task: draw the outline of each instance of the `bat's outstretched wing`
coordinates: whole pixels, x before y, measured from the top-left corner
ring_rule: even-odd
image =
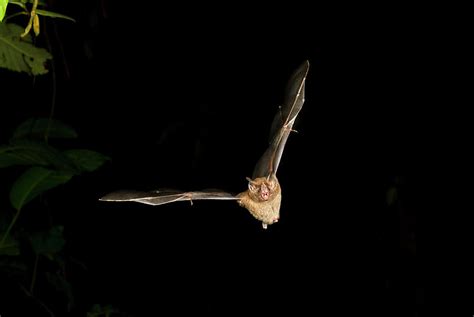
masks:
[[[294,122],[304,103],[304,97],[305,81],[309,68],[309,62],[305,61],[292,75],[287,85],[284,103],[279,109],[274,119],[270,133],[270,144],[256,165],[253,174],[252,178],[255,179],[259,177],[268,177],[276,174],[287,139],[292,129]]]
[[[238,200],[239,198],[232,194],[227,192],[216,190],[208,190],[188,192],[173,190],[169,190],[145,192],[127,190],[123,190],[110,193],[99,199],[102,201],[128,202],[129,201],[152,205],[161,205],[163,204],[181,201],[208,200]]]

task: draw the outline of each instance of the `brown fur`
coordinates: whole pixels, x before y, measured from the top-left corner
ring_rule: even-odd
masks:
[[[281,201],[281,190],[277,177],[273,176],[269,179],[263,177],[257,178],[254,180],[250,180],[249,185],[249,189],[241,193],[236,197],[240,198],[239,205],[247,209],[256,219],[261,220],[265,229],[267,224],[272,224],[278,221]],[[260,193],[262,189],[270,190],[270,194],[267,200],[262,199]]]

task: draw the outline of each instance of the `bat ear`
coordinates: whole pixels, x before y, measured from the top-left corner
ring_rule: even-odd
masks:
[[[253,184],[252,183],[248,183],[248,186],[249,190],[253,192],[257,191],[257,187]]]
[[[276,187],[276,181],[275,183],[272,179],[269,183],[268,181],[268,187],[272,190],[274,190]]]
[[[275,175],[274,174],[267,176],[267,183],[269,188],[273,190],[274,189],[276,188],[278,182]]]
[[[254,181],[248,177],[246,177],[246,178],[248,182],[248,187],[250,191],[254,192],[258,190],[257,186],[256,186]]]

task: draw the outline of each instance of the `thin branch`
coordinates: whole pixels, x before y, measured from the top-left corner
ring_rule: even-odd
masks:
[[[28,297],[30,297],[36,301],[44,310],[48,312],[51,317],[55,317],[54,313],[40,300],[37,298],[32,294],[21,284],[19,284],[20,287]]]
[[[39,254],[36,254],[35,259],[34,268],[33,266],[32,280],[31,280],[29,292],[32,294],[33,294],[33,292],[36,280],[37,273],[37,269],[39,260]]]
[[[45,141],[48,142],[48,136],[52,122],[52,120],[54,116],[56,104],[57,90],[57,82],[56,65],[54,55],[51,60],[51,64],[52,86],[52,95],[50,112],[49,117],[48,125],[46,129],[44,137],[45,137]],[[52,54],[53,50],[50,38],[46,29],[46,23],[44,23],[45,30],[44,35],[45,33],[46,42],[48,47],[48,51]]]

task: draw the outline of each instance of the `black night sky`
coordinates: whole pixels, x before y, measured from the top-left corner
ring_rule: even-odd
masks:
[[[79,138],[53,143],[59,148],[86,148],[100,152],[112,158],[96,171],[77,176],[27,205],[15,226],[32,230],[55,224],[63,225],[66,244],[62,254],[67,264],[67,279],[74,295],[74,306],[67,313],[65,295],[38,278],[35,296],[59,316],[85,316],[94,304],[114,306],[118,316],[266,314],[283,313],[290,316],[341,316],[346,315],[417,316],[423,303],[423,288],[419,283],[415,265],[417,232],[415,195],[420,181],[416,175],[421,138],[418,128],[424,109],[416,93],[421,75],[418,33],[412,29],[413,16],[385,11],[379,17],[340,9],[282,7],[258,13],[257,8],[178,5],[174,8],[143,3],[120,5],[114,1],[52,1],[54,9],[77,19],[76,24],[58,19],[44,21],[44,32],[37,39],[37,46],[51,45],[56,77],[56,103],[54,117],[77,130]],[[151,190],[164,187],[191,190],[219,188],[236,193],[245,190],[254,165],[266,147],[271,121],[282,100],[288,76],[306,59],[311,64],[306,83],[306,101],[287,144],[278,173],[283,192],[280,222],[263,231],[260,223],[234,202],[212,201],[183,202],[155,207],[132,203],[105,203],[97,199],[116,189]],[[52,73],[34,78],[0,69],[1,96],[0,141],[5,145],[16,126],[30,117],[49,117],[53,92]],[[0,316],[49,316],[37,301],[24,294],[13,277],[2,273]],[[14,215],[8,199],[9,188],[22,169],[1,169],[0,212]],[[39,272],[55,269],[46,258],[39,263]],[[389,204],[386,195],[396,189],[397,199]]]

